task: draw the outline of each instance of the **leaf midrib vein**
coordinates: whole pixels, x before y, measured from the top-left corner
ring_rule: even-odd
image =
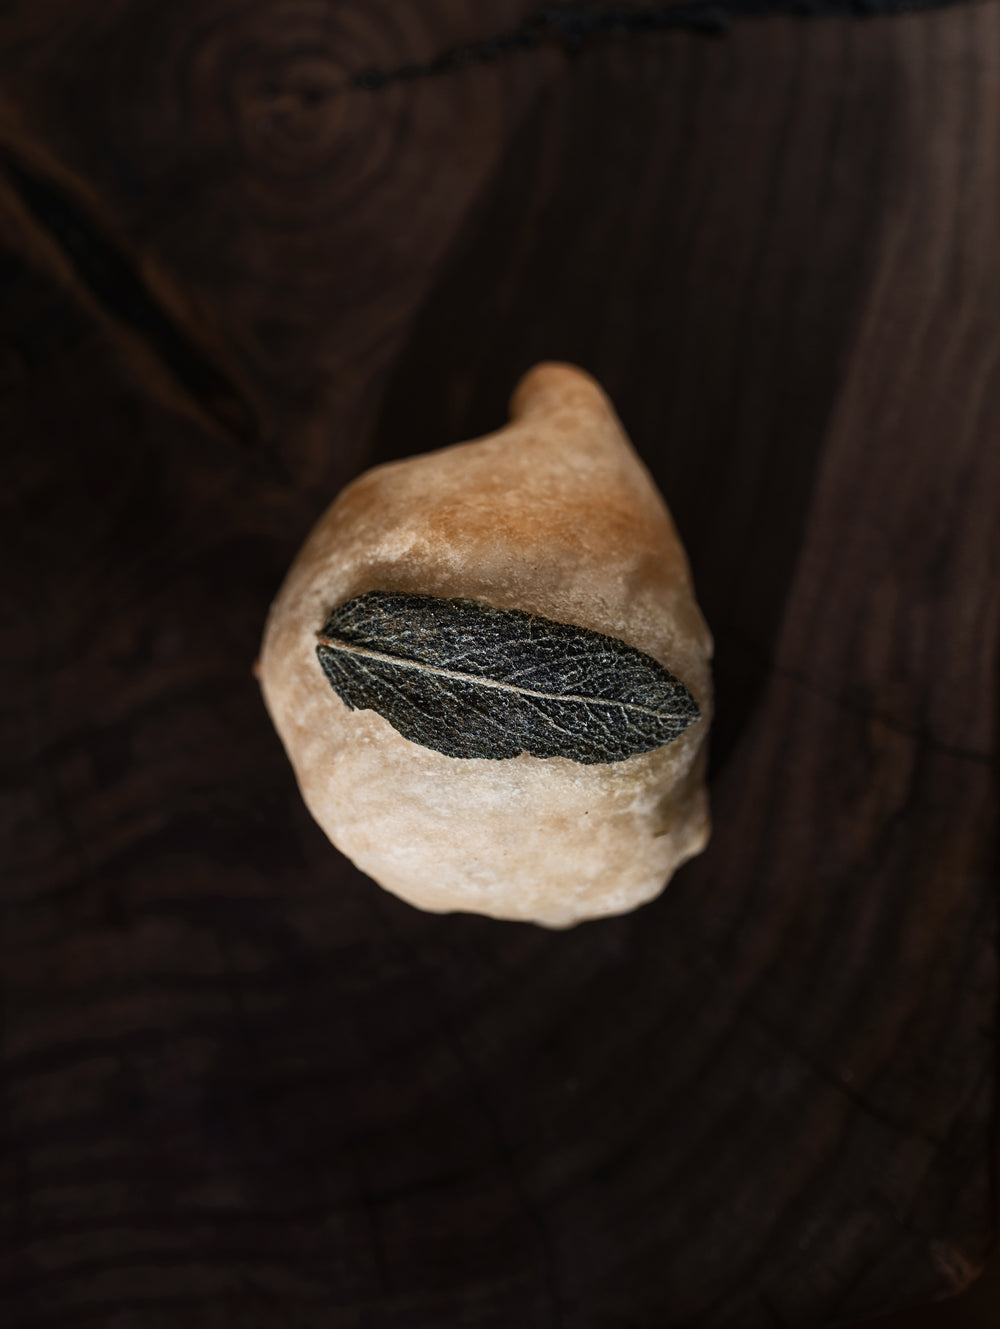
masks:
[[[344,642],[320,633],[317,638],[319,644],[334,650],[379,660],[392,665],[420,670],[458,681],[537,698],[547,701],[561,701],[618,707],[638,712],[660,719],[684,719],[684,713],[663,712],[633,702],[589,697],[579,694],[566,694],[546,692],[511,684],[485,676],[473,675],[454,670]]]

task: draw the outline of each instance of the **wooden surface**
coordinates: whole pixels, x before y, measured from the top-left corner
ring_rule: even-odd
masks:
[[[763,1329],[833,1325],[949,1293],[972,1279],[990,1244],[996,1026],[995,787],[1000,379],[1000,7],[991,3],[871,22],[760,20],[710,44],[679,33],[594,42],[572,59],[546,48],[369,93],[342,89],[344,74],[409,62],[519,22],[515,0],[92,2],[16,0],[0,9],[0,432],[3,442],[4,824],[0,1295],[12,1328]],[[266,608],[299,542],[339,486],[366,466],[498,427],[516,375],[544,357],[576,360],[603,381],[674,510],[718,648],[712,844],[656,902],[631,916],[558,933],[470,917],[423,916],[380,891],[331,848],[306,813],[250,672]]]

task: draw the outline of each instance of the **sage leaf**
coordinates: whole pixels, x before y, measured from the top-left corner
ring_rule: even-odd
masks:
[[[476,601],[372,590],[345,602],[331,612],[318,636],[317,657],[326,677],[347,708],[376,710],[406,739],[454,758],[508,759],[525,753],[541,758],[562,757],[583,764],[614,763],[672,742],[701,716],[689,689],[653,658],[615,638],[517,610],[501,610]]]

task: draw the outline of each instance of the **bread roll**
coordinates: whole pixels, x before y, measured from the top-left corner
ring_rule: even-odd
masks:
[[[267,619],[258,671],[266,705],[291,761],[306,805],[333,843],[381,886],[419,908],[435,912],[465,911],[559,928],[632,909],[658,895],[676,868],[705,847],[710,833],[704,750],[711,714],[711,637],[694,598],[688,564],[667,508],[597,382],[573,365],[543,362],[524,375],[512,398],[510,424],[484,438],[374,468],[349,484],[316,524],[286,578]]]

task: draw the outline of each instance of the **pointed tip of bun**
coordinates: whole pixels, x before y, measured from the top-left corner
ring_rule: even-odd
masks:
[[[542,361],[531,368],[519,379],[510,399],[510,416],[513,421],[528,415],[543,415],[565,410],[570,407],[610,411],[610,401],[597,381],[586,371],[570,363],[557,361]]]

